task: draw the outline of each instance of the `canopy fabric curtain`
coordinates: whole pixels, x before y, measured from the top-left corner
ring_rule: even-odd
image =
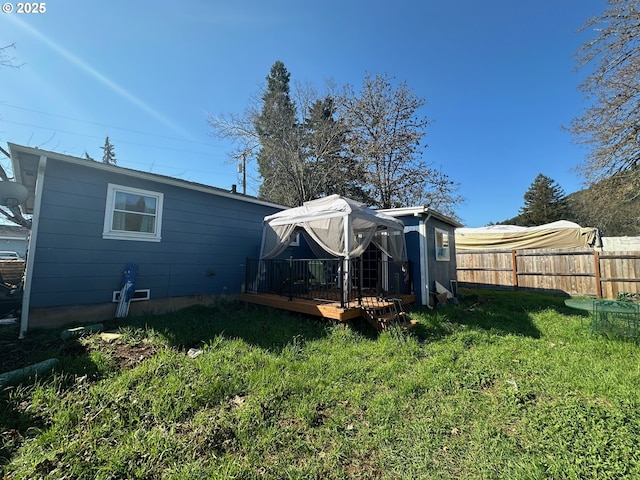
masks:
[[[303,206],[290,209],[265,217],[260,259],[275,258],[286,249],[296,228],[301,229],[325,252],[332,256],[339,257],[354,258],[361,255],[372,241],[387,255],[396,261],[406,261],[406,252],[403,223],[399,220],[368,208],[362,203],[335,195],[307,202]]]

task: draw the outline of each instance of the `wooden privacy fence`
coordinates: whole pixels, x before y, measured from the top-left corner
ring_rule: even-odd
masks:
[[[24,271],[25,265],[25,260],[0,260],[0,278],[3,282],[8,284],[17,285],[21,282]]]
[[[573,295],[588,295],[600,298],[615,298],[621,293],[640,294],[640,251],[602,252],[589,249],[530,249],[528,250],[502,250],[460,251],[456,253],[458,283],[462,286],[490,288],[506,288],[548,291]]]

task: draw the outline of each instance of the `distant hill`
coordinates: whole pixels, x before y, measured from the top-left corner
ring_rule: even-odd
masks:
[[[606,236],[640,236],[640,195],[629,201],[611,201],[611,199],[599,200],[609,194],[613,198],[615,194],[614,189],[595,193],[591,188],[572,193],[567,196],[569,207],[570,217],[566,219],[573,221],[581,225],[596,227]]]

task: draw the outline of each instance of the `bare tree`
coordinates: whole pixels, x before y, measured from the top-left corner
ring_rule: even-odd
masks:
[[[22,65],[16,63],[16,58],[11,55],[9,51],[16,48],[15,42],[11,44],[3,46],[5,47],[0,47],[0,66],[14,68],[18,68]]]
[[[593,201],[604,202],[602,212],[612,212],[640,200],[640,0],[608,0],[608,6],[602,14],[587,21],[581,31],[592,31],[594,36],[581,47],[577,53],[578,69],[588,69],[589,73],[580,87],[589,105],[581,116],[572,122],[571,129],[577,140],[591,149],[581,169],[587,183],[594,187]],[[640,231],[640,217],[636,214],[633,220],[635,230]],[[614,182],[619,188],[609,189],[603,196],[602,187],[611,187]]]
[[[429,168],[424,178],[424,184],[421,189],[416,189],[415,194],[409,197],[407,201],[407,205],[424,205],[456,220],[460,220],[455,209],[464,203],[464,198],[459,194],[460,184],[454,181],[440,169],[433,168]]]
[[[232,145],[232,150],[228,152],[228,162],[241,165],[243,177],[243,193],[246,193],[247,186],[246,184],[248,176],[250,182],[259,183],[252,175],[247,175],[247,166],[255,161],[260,145],[259,137],[255,129],[254,124],[257,113],[255,108],[251,107],[246,109],[243,114],[218,114],[220,115],[209,114],[207,121],[212,130],[212,134],[218,138],[230,141]]]
[[[370,205],[382,208],[423,204],[455,217],[454,208],[463,200],[457,193],[458,185],[440,170],[434,169],[421,158],[424,148],[422,141],[428,121],[417,113],[425,103],[403,84],[396,88],[386,76],[367,76],[358,96],[349,85],[340,92],[329,82],[322,96],[311,86],[297,83],[292,91],[289,85],[290,75],[282,62],[276,62],[272,67],[258,104],[239,116],[210,116],[208,121],[215,135],[235,142],[232,157],[250,158],[256,161],[262,181],[259,191],[260,196],[284,205],[297,206],[308,200],[335,193],[353,198]]]
[[[31,220],[27,219],[23,216],[19,206],[0,206],[0,215],[12,222],[30,229],[31,227]],[[14,68],[19,68],[21,65],[15,63],[17,59],[9,54],[9,49],[15,49],[15,43],[0,47],[0,66]],[[6,182],[11,181],[4,167],[0,163],[0,180]],[[11,159],[10,154],[4,148],[0,147],[0,152],[5,155],[9,159]]]
[[[393,79],[385,75],[366,75],[359,94],[355,93],[352,87],[348,86],[342,99],[342,117],[347,125],[350,152],[364,168],[365,173],[363,186],[374,206],[381,208],[391,208],[419,204],[448,209],[462,201],[456,193],[456,185],[442,172],[433,168],[423,160],[425,146],[423,141],[429,121],[419,111],[427,102],[418,96],[403,82],[393,85]]]
[[[630,178],[636,172],[624,172],[592,184],[589,188],[573,194],[569,196],[569,219],[585,226],[598,227],[606,236],[640,236],[640,199],[638,195],[638,188]]]
[[[579,140],[592,148],[585,167],[585,172],[590,180],[598,180],[626,170],[637,168],[640,152],[640,0],[608,0],[609,8],[599,16],[589,20],[582,29],[595,32],[596,37],[586,42],[577,53],[578,68],[590,68],[590,72],[580,87],[590,105],[583,115],[572,122],[572,130]]]

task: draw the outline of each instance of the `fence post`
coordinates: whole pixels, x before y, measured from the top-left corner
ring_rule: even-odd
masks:
[[[511,252],[512,262],[512,275],[513,277],[512,282],[514,290],[518,290],[518,284],[517,265],[516,254],[516,250],[512,250]]]
[[[599,258],[599,252],[596,250],[594,250],[594,266],[596,294],[597,298],[602,298],[602,291],[601,276]]]
[[[293,268],[293,258],[291,255],[288,262],[289,264],[289,268],[288,297],[289,301],[292,301],[293,291],[293,279],[294,275]]]

